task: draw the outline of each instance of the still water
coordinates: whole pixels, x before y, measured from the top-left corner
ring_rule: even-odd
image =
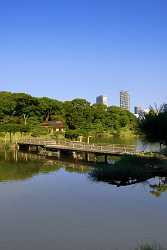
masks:
[[[140,151],[150,152],[149,151],[155,152],[160,151],[160,145],[157,143],[149,143],[141,137],[122,137],[114,136],[112,137],[99,137],[95,139],[91,138],[91,143],[96,143],[101,145],[104,144],[112,144],[129,145],[135,145],[137,150]]]
[[[166,235],[167,221],[166,215],[167,207],[167,185],[163,182],[163,178],[153,178],[141,183],[119,187],[102,181],[98,182],[90,178],[91,167],[84,165],[75,165],[74,163],[58,162],[54,159],[45,159],[38,156],[19,152],[1,152],[0,157],[0,219],[0,249],[5,250],[94,250],[113,250],[117,249],[124,250],[134,249],[140,242],[158,242],[167,247],[167,239]],[[161,184],[162,189],[153,190]]]

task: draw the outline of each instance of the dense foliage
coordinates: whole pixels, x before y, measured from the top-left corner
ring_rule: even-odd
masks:
[[[114,106],[108,107],[104,105],[98,105],[96,104],[92,105],[84,99],[75,99],[71,101],[67,101],[63,102],[53,99],[45,97],[39,98],[23,93],[0,92],[0,131],[16,133],[14,132],[18,131],[23,132],[30,131],[37,128],[42,132],[42,122],[52,120],[59,120],[63,121],[69,134],[76,134],[80,133],[83,134],[89,131],[93,131],[100,132],[109,131],[112,133],[118,133],[122,129],[126,129],[130,131],[134,131],[137,123],[135,116],[130,112]]]
[[[159,108],[155,107],[156,108],[151,107],[149,113],[147,113],[143,114],[140,120],[140,124],[139,127],[145,136],[148,141],[153,142],[157,142],[164,145],[167,145],[167,104],[163,105]]]

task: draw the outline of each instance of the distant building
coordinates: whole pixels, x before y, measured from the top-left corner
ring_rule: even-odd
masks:
[[[134,109],[134,114],[138,115],[142,112],[143,112],[142,108],[137,106],[135,106]]]
[[[140,107],[139,106],[135,106],[134,109],[134,114],[137,118],[142,117],[143,113],[144,115],[144,110]]]
[[[167,104],[164,104],[163,107],[163,111],[166,112],[167,112]]]
[[[129,91],[121,91],[120,94],[120,107],[122,108],[130,111],[130,96],[128,92]]]
[[[103,104],[108,106],[108,97],[101,95],[97,97],[96,100],[96,104]]]

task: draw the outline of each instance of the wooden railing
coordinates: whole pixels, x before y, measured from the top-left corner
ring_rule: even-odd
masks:
[[[21,144],[25,144],[30,145],[43,146],[47,148],[53,148],[74,150],[91,152],[110,153],[131,153],[136,152],[136,146],[134,145],[123,145],[119,144],[105,145],[89,144],[87,143],[77,142],[69,141],[71,142],[66,141],[52,140],[43,139],[36,138],[34,139],[19,140],[18,143]]]

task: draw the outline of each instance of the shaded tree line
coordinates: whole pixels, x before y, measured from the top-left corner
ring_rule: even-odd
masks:
[[[140,130],[144,135],[147,141],[154,143],[159,143],[161,147],[161,145],[167,145],[167,104],[164,104],[158,108],[157,106],[153,107],[150,107],[150,109],[149,113],[143,113],[140,118],[139,127]]]

